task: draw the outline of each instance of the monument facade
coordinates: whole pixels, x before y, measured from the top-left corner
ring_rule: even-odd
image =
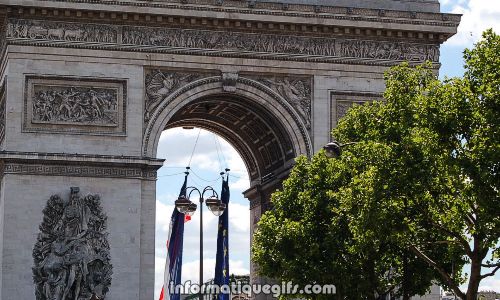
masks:
[[[269,197],[287,175],[297,155],[312,155],[330,140],[330,131],[353,104],[380,99],[384,89],[383,72],[390,66],[406,60],[415,65],[430,60],[437,71],[439,67],[439,46],[456,32],[461,16],[441,13],[438,0],[279,0],[256,1],[224,0],[176,0],[150,1],[128,0],[99,1],[85,0],[0,0],[0,152],[1,170],[0,201],[0,299],[89,299],[152,300],[154,291],[155,179],[163,160],[156,158],[156,150],[161,132],[168,128],[183,126],[201,127],[221,135],[235,147],[245,161],[252,187],[244,193],[250,202],[252,229],[268,206]],[[252,268],[252,281],[259,281]]]

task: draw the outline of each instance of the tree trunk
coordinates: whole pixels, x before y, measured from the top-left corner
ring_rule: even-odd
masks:
[[[482,260],[479,257],[479,253],[478,249],[474,249],[473,256],[471,259],[471,269],[469,282],[467,290],[466,299],[467,300],[477,300],[477,295],[480,282],[481,278],[481,264]]]
[[[403,277],[402,290],[403,294],[402,296],[403,300],[410,300],[409,286],[408,273],[408,254],[406,250],[404,250],[403,257]]]

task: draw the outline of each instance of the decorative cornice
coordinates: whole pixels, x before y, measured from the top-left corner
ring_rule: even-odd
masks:
[[[439,44],[401,42],[385,40],[368,40],[344,38],[318,37],[295,35],[273,34],[257,34],[253,33],[183,29],[175,28],[113,25],[86,23],[59,22],[27,19],[9,19],[8,30],[8,43],[16,45],[31,45],[42,46],[133,51],[228,57],[238,57],[282,60],[324,62],[351,64],[390,66],[405,61],[420,63],[426,60],[432,60],[437,66],[439,59]]]
[[[156,180],[156,172],[163,164],[164,160],[142,157],[120,156],[95,155],[77,154],[49,153],[28,152],[0,151],[0,160],[2,167],[2,174],[42,175],[49,176],[99,177]]]
[[[152,8],[196,12],[206,12],[249,15],[260,15],[309,18],[317,19],[342,20],[384,23],[420,25],[450,27],[457,27],[462,15],[454,14],[423,12],[392,10],[362,8],[316,5],[271,3],[269,2],[256,2],[251,6],[249,1],[225,1],[223,6],[220,0],[164,0],[160,2],[140,1],[98,0],[44,0],[37,2],[55,5],[57,3],[92,4],[99,5],[100,9],[107,7],[119,6],[122,13],[133,16],[134,12],[123,11],[125,7],[137,7]],[[84,11],[87,11],[93,7],[86,6]],[[150,18],[154,16],[153,14],[146,14]],[[31,0],[28,5],[34,5]]]
[[[0,87],[0,146],[1,146],[3,142],[5,137],[6,113],[6,81],[2,82],[4,83]]]

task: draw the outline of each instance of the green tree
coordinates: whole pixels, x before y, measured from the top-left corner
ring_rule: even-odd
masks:
[[[351,109],[332,134],[341,142],[358,142],[344,149],[339,159],[327,160],[321,151],[310,162],[301,157],[282,189],[271,197],[275,208],[262,216],[254,241],[253,257],[263,275],[299,283],[336,283],[340,299],[368,299],[394,288],[406,299],[415,294],[422,294],[434,279],[465,300],[476,299],[480,280],[493,275],[500,267],[499,253],[500,221],[499,173],[500,163],[500,37],[490,30],[484,33],[483,38],[474,48],[465,52],[465,76],[440,82],[433,73],[429,65],[415,68],[404,65],[392,68],[386,75],[385,101],[369,103]],[[462,272],[463,264],[471,265],[466,275]],[[467,281],[467,291],[461,291],[459,285]]]

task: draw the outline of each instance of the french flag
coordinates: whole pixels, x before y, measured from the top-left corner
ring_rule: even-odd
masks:
[[[164,282],[159,300],[180,300],[180,294],[175,294],[176,290],[170,291],[170,283],[172,282],[174,287],[181,283],[182,259],[183,245],[184,223],[190,220],[190,217],[186,216],[175,209],[174,210],[171,217],[167,245],[167,254],[164,277]],[[186,174],[184,182],[180,192],[179,197],[186,196],[187,182],[188,174]]]

